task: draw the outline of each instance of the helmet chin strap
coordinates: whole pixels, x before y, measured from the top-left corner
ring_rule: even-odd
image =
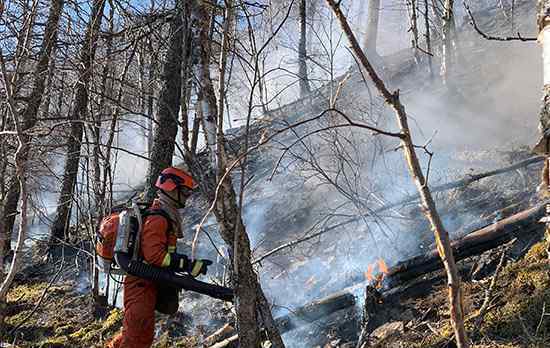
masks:
[[[169,194],[165,191],[161,189],[160,190],[164,196],[168,197],[174,204],[174,207],[177,209],[183,209],[185,206],[185,202],[184,200],[182,204],[181,196],[181,192],[182,191],[178,190],[178,199],[175,199]]]

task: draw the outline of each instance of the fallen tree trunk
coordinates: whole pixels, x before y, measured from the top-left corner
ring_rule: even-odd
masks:
[[[543,162],[545,158],[542,156],[535,156],[508,166],[477,174],[468,175],[459,180],[438,185],[431,188],[431,193],[441,192],[456,188],[465,187],[475,182],[485,178],[506,173],[508,172],[526,167],[530,165]],[[416,201],[421,197],[417,194],[402,199],[398,201],[387,204],[379,208],[374,210],[375,213],[379,213],[402,205]]]
[[[452,246],[455,257],[457,261],[471,256],[476,255],[497,247],[509,241],[520,234],[530,234],[543,229],[545,227],[538,222],[545,214],[545,204],[541,204],[523,211],[473,232],[460,239],[453,241]],[[392,286],[418,277],[425,274],[441,269],[443,266],[436,250],[430,252],[399,263],[389,269],[387,276],[390,280]]]
[[[342,309],[348,308],[355,305],[355,296],[347,291],[341,291],[319,300],[317,300],[295,310],[288,314],[278,318],[275,321],[281,333],[287,332],[304,325],[315,321],[330,314]]]

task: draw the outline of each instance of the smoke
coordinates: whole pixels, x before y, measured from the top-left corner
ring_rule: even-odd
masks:
[[[395,140],[372,137],[367,131],[343,130],[309,137],[289,151],[272,181],[264,168],[276,164],[281,151],[274,145],[255,159],[254,180],[247,188],[244,219],[257,258],[279,245],[325,231],[322,235],[275,254],[258,265],[263,287],[275,304],[276,316],[360,281],[369,264],[382,257],[389,266],[422,252],[433,242],[429,226],[415,203],[402,209],[373,213],[376,208],[415,194],[416,190]],[[415,66],[411,49],[402,51],[408,44],[403,10],[385,5],[381,17],[380,52],[386,59],[386,66],[377,67],[383,75],[392,75],[391,88],[400,90],[401,99],[406,108],[416,145],[426,145],[432,156],[419,149],[419,156],[431,186],[457,179],[470,172],[491,169],[506,163],[503,153],[533,144],[536,137],[542,70],[539,50],[535,43],[513,43],[489,42],[479,37],[462,17],[464,12],[459,10],[457,50],[454,65],[447,84],[443,84],[438,74],[439,60],[433,57],[434,76],[430,79],[425,56],[420,66]],[[373,84],[365,84],[356,72],[343,85],[337,107],[351,117],[389,131],[396,131],[393,113],[376,94]],[[333,44],[334,56],[331,62],[335,78],[348,71],[350,59],[336,24],[326,12],[321,24],[326,30],[320,46]],[[277,125],[281,120],[302,120],[314,116],[327,105],[325,100],[337,89],[327,87],[316,92],[320,95],[310,107],[306,102],[281,108],[272,114]],[[435,197],[443,215],[444,224],[449,231],[462,231],[479,217],[476,210],[455,212],[444,194]],[[267,81],[269,95],[277,96],[272,106],[281,106],[296,99],[297,87],[284,90],[296,77],[283,74]],[[513,27],[527,37],[534,32],[532,4],[520,3],[516,9]],[[278,139],[283,149],[313,130],[342,121],[334,117],[301,128]],[[293,50],[276,47],[267,59],[266,65],[284,62],[287,69],[297,69]],[[493,11],[483,13],[478,19],[479,24],[491,29],[492,33],[508,33],[510,22],[501,18],[496,23],[486,20],[500,14]],[[321,69],[310,72],[318,86],[323,85],[329,77]],[[289,347],[301,346],[300,338],[289,335]],[[359,217],[356,221],[332,228],[352,217]],[[285,35],[297,37],[291,25]]]

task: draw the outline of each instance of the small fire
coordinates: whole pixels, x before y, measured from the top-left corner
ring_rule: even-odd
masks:
[[[385,262],[381,257],[376,262],[367,266],[367,270],[365,273],[365,277],[367,281],[373,283],[374,281],[374,286],[378,289],[382,288],[382,283],[385,277],[389,272],[388,268]],[[374,276],[374,270],[375,266],[379,266],[378,267],[379,272]]]
[[[385,262],[381,257],[378,261],[378,265],[381,273],[386,274],[388,274],[389,273],[388,268]]]

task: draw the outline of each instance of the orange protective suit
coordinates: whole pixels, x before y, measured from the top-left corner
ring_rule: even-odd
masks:
[[[124,318],[122,331],[108,343],[107,348],[150,348],[154,339],[155,317],[155,309],[164,308],[161,312],[165,312],[168,305],[170,313],[177,311],[177,289],[161,286],[150,281],[133,276],[127,275],[124,280],[123,291]],[[145,262],[160,267],[167,267],[170,263],[170,253],[175,252],[177,238],[175,233],[169,230],[170,224],[164,216],[158,215],[152,215],[145,218],[141,238],[141,256]],[[151,208],[160,210],[160,202],[156,199]],[[171,304],[166,305],[166,299],[170,300]],[[158,296],[159,292],[163,295]]]

